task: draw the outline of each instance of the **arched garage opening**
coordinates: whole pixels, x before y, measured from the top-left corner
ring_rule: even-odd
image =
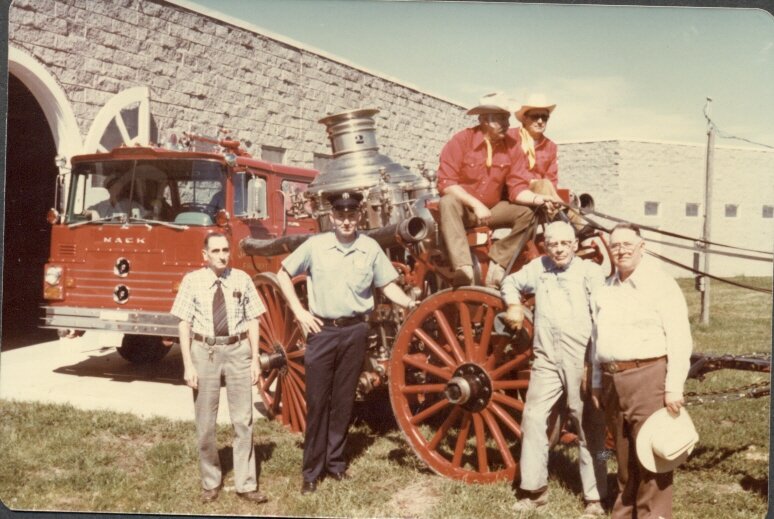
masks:
[[[19,78],[9,73],[8,88],[8,113],[5,194],[5,218],[2,327],[2,346],[3,350],[56,338],[56,331],[38,328],[42,314],[39,308],[42,298],[43,266],[48,258],[51,228],[46,219],[47,210],[54,204],[55,183],[58,172],[55,162],[57,151],[55,140],[43,110],[33,94]]]

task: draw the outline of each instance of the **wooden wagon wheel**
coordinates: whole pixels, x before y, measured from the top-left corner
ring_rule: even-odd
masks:
[[[390,397],[396,420],[416,454],[438,474],[468,482],[491,482],[514,478],[518,470],[518,458],[522,433],[520,423],[529,377],[532,329],[531,313],[526,316],[524,330],[514,337],[497,334],[495,330],[495,316],[504,310],[504,303],[496,291],[479,286],[440,291],[429,297],[407,318],[398,334],[390,360],[389,383]],[[549,427],[555,439],[560,417],[555,413]]]
[[[263,273],[254,277],[254,283],[266,311],[259,319],[259,349],[261,354],[271,355],[275,354],[284,360],[279,365],[262,371],[259,377],[258,387],[269,417],[275,419],[289,428],[293,432],[304,432],[306,425],[306,410],[304,354],[306,341],[280,288],[275,273]]]

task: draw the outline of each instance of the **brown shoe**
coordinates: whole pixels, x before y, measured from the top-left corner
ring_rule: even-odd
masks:
[[[268,501],[268,497],[266,495],[262,494],[256,490],[257,491],[241,492],[236,492],[237,496],[248,501],[258,504],[265,503]]]
[[[206,489],[202,490],[201,499],[203,503],[207,503],[214,502],[219,496],[219,492],[220,488],[218,487],[211,489]]]

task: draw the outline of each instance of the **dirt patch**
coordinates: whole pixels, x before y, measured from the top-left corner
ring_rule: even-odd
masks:
[[[394,510],[396,516],[406,519],[415,519],[427,516],[429,511],[435,506],[440,496],[440,492],[431,484],[426,481],[414,483],[395,493],[388,504]]]
[[[758,461],[768,462],[769,458],[768,452],[757,449],[755,446],[750,446],[745,453],[744,457],[749,460]]]

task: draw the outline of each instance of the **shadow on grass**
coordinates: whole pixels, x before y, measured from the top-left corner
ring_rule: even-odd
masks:
[[[754,493],[765,500],[768,500],[768,480],[765,478],[755,478],[746,474],[740,481],[740,485],[743,489]]]
[[[680,469],[692,472],[697,472],[715,468],[733,455],[748,449],[748,447],[728,448],[721,448],[713,447],[699,446],[694,449],[689,462]]]
[[[274,442],[254,444],[254,455],[256,479],[260,482],[261,469],[263,462],[268,461],[271,457],[276,447]],[[219,464],[220,463],[222,478],[225,481],[227,474],[233,471],[233,449],[230,445],[218,449]]]

